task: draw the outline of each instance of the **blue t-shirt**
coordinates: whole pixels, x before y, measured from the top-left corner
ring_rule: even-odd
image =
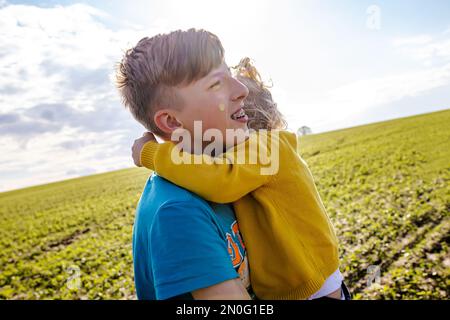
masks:
[[[250,287],[248,272],[248,264],[245,248],[240,235],[234,213],[230,205],[209,203],[195,194],[174,184],[156,175],[152,175],[147,182],[137,207],[133,235],[133,253],[135,284],[138,299],[166,299],[207,287],[228,280],[236,278],[240,276],[245,286]]]

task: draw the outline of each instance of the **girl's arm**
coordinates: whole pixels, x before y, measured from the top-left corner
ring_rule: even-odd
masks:
[[[270,149],[265,136],[258,140],[258,134],[254,133],[243,143],[235,147],[218,157],[213,157],[206,155],[196,155],[180,150],[172,141],[159,144],[154,141],[149,141],[144,145],[140,154],[140,161],[143,166],[155,171],[161,176],[171,182],[195,193],[207,200],[218,203],[227,203],[236,201],[252,191],[267,183],[272,176],[264,173],[264,167],[259,160],[259,156],[256,152],[266,155],[266,159],[270,157]],[[185,163],[179,160],[185,158]],[[253,152],[253,161],[250,160]],[[243,156],[240,161],[236,160]]]

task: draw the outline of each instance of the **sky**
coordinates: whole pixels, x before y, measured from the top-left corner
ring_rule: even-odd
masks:
[[[306,124],[316,133],[450,108],[450,2],[446,0],[423,1],[409,0],[370,1],[360,0],[282,0],[272,1],[260,0],[126,1],[112,0],[90,1],[0,1],[0,192],[13,189],[134,166],[130,153],[131,143],[145,131],[122,105],[113,83],[115,66],[127,48],[134,46],[141,38],[177,29],[204,28],[218,35],[224,45],[227,64],[234,65],[244,56],[252,58],[265,79],[273,84],[272,93],[292,131]]]

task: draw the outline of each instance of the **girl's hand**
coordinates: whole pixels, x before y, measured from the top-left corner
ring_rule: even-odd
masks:
[[[135,165],[139,167],[142,167],[140,157],[143,147],[147,142],[152,141],[157,143],[157,141],[153,134],[150,132],[145,132],[142,137],[139,138],[134,141],[134,143],[132,147],[132,157]]]

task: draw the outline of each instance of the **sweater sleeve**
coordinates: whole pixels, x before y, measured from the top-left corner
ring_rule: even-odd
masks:
[[[229,203],[237,200],[268,182],[272,175],[264,172],[264,168],[267,167],[267,159],[271,159],[271,146],[267,141],[267,137],[254,133],[247,140],[218,157],[213,157],[206,155],[196,155],[180,150],[174,143],[170,142],[159,144],[155,142],[149,142],[145,144],[141,152],[141,164],[150,169],[171,182],[195,193],[207,200],[218,203]],[[264,161],[259,161],[262,153],[265,157]],[[184,159],[184,161],[178,161],[174,159]]]

